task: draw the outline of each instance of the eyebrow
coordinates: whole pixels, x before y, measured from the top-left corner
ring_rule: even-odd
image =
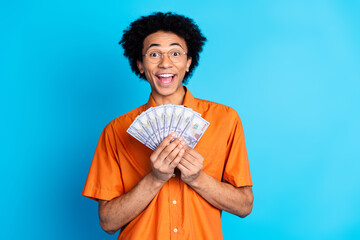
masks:
[[[155,44],[152,44],[147,48],[145,52],[148,51],[149,48],[157,46],[158,47],[162,45],[158,44],[154,43]],[[183,47],[178,43],[172,43],[168,46],[178,46],[182,48],[183,50]]]

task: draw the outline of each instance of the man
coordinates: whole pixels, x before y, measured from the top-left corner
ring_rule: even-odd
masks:
[[[128,58],[133,71],[151,84],[151,94],[147,103],[115,119],[106,126],[100,138],[83,192],[83,195],[98,201],[100,224],[105,231],[112,234],[121,228],[118,239],[222,239],[221,221],[220,221],[222,209],[243,218],[251,212],[253,203],[252,186],[243,131],[239,116],[232,108],[219,104],[194,98],[188,89],[183,86],[198,64],[199,54],[206,39],[192,20],[183,16],[170,13],[156,13],[133,22],[124,33],[121,43],[125,50],[124,55]],[[175,134],[168,135],[153,152],[126,132],[128,128],[138,115],[149,108],[164,104],[183,105],[199,113],[210,125],[194,149],[187,146],[181,137],[175,139]]]

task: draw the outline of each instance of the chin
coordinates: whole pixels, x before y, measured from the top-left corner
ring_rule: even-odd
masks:
[[[170,96],[176,93],[176,92],[178,88],[173,86],[171,87],[156,87],[156,89],[158,93],[159,94],[163,96]]]

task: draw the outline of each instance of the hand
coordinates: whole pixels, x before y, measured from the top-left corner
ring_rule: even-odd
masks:
[[[185,146],[185,152],[180,162],[177,167],[181,172],[181,178],[185,183],[190,184],[195,180],[197,179],[200,174],[203,167],[204,159],[204,158],[200,153],[193,149],[187,146]]]
[[[175,140],[171,142],[175,137],[175,133],[172,133],[163,140],[155,151],[151,154],[150,158],[152,169],[152,173],[156,179],[163,183],[167,182],[172,176],[174,172],[174,170],[178,165],[185,151],[184,152],[185,141],[180,137]]]

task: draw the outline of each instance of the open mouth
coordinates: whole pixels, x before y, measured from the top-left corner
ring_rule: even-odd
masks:
[[[165,86],[171,85],[174,79],[175,74],[171,74],[165,73],[167,74],[162,74],[156,75],[160,84],[160,85]]]

